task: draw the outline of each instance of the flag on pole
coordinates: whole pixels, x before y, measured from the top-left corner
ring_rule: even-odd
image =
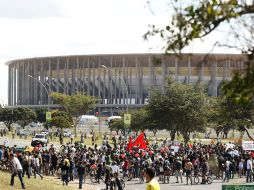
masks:
[[[129,142],[127,148],[127,150],[131,150],[133,145],[132,144],[132,137],[130,135]]]
[[[144,132],[142,132],[137,138],[132,145],[133,146],[139,146],[143,144],[144,142],[145,144],[144,136]]]

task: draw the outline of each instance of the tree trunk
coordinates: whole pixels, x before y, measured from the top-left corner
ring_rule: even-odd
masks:
[[[190,133],[182,133],[184,140],[184,144],[185,148],[188,143],[190,139]]]
[[[244,128],[246,132],[248,137],[253,141],[254,141],[254,139],[250,134],[247,128],[244,126]]]
[[[171,141],[174,141],[176,136],[176,131],[175,130],[171,130],[170,133]]]
[[[154,136],[154,138],[157,132],[157,130],[154,130],[152,131]]]

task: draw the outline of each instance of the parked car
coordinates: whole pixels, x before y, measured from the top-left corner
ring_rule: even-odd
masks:
[[[32,131],[27,129],[21,129],[17,130],[17,135],[20,136],[28,136],[32,134]]]
[[[72,134],[72,132],[68,131],[64,131],[63,136],[66,137],[70,137]]]
[[[46,147],[48,143],[48,139],[46,134],[36,134],[33,138],[31,143],[31,147],[32,145],[33,147],[38,145],[41,144],[42,146],[46,145]]]

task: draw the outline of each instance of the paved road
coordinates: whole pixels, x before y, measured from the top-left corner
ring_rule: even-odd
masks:
[[[240,179],[236,179],[230,180],[230,182],[223,183],[222,180],[219,180],[215,179],[213,183],[210,185],[200,185],[202,184],[194,185],[186,185],[185,182],[185,176],[184,179],[184,183],[175,183],[176,180],[175,177],[171,176],[169,184],[164,184],[160,183],[160,186],[161,190],[206,190],[221,190],[223,184],[245,184],[245,178]],[[139,184],[138,179],[134,179],[131,181],[127,181],[124,190],[145,190],[147,185],[146,183],[142,184]],[[86,180],[86,184],[94,188],[92,189],[100,190],[104,190],[105,188],[105,184],[102,182],[98,185],[91,184],[89,180]],[[73,181],[75,182],[70,182],[70,185],[76,187],[74,186],[78,187],[78,180]],[[254,185],[254,184],[250,184],[253,185]]]

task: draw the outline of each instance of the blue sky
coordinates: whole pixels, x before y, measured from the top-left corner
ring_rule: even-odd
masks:
[[[149,24],[155,24],[159,26],[163,26],[169,21],[170,15],[170,10],[167,0],[152,0],[148,1],[144,0],[35,0],[0,0],[0,24],[1,28],[0,33],[0,82],[1,80],[0,102],[7,102],[8,80],[8,69],[4,62],[14,59],[44,56],[90,54],[125,53],[137,53],[162,52],[162,44],[159,38],[151,38],[148,42],[144,41],[142,37],[147,30]],[[185,50],[187,52],[209,52],[212,48],[213,41],[220,36],[219,31],[204,40],[196,42]],[[217,48],[213,52],[220,52],[235,53],[236,51]]]

